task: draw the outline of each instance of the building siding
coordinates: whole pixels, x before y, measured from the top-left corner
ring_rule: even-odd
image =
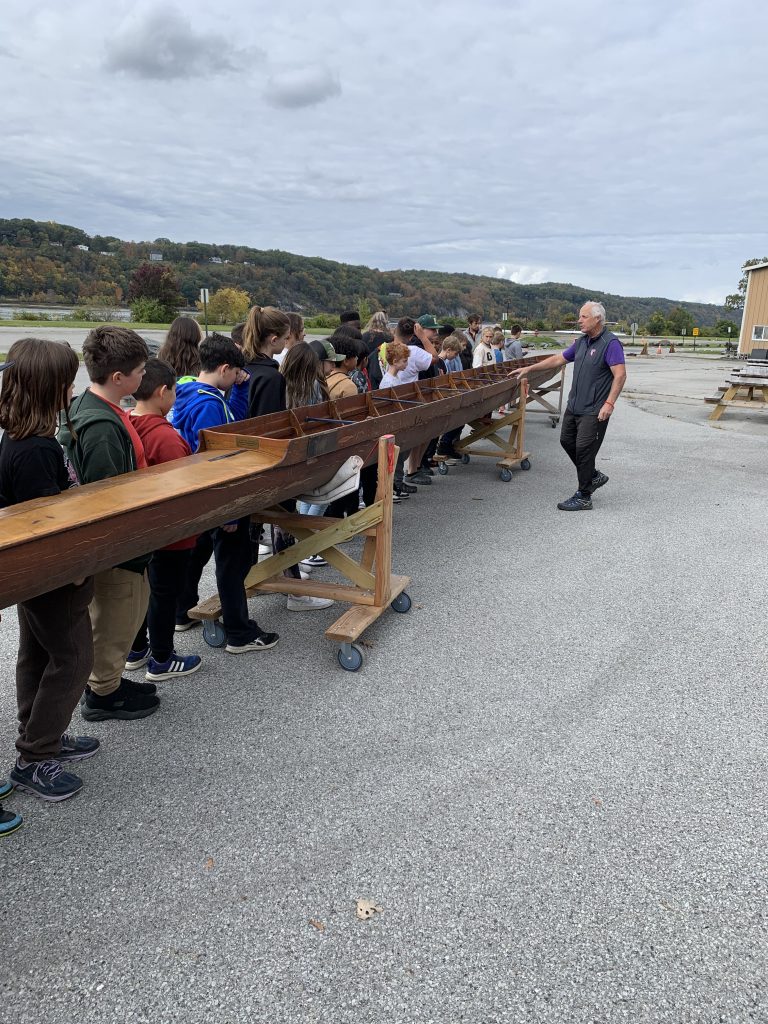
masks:
[[[768,267],[764,267],[749,272],[748,288],[739,340],[739,355],[749,355],[755,349],[768,349],[768,338],[761,340],[753,340],[753,328],[757,325],[768,327]]]

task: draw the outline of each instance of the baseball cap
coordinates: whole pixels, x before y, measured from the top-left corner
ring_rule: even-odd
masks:
[[[418,318],[416,322],[423,328],[427,329],[438,330],[441,326],[433,314],[425,314]]]
[[[13,361],[8,361],[10,362],[0,363],[0,372],[1,372],[5,369],[13,365]]]
[[[338,354],[330,342],[315,339],[309,344],[321,360],[326,360],[338,363],[342,362],[347,358],[342,354]]]

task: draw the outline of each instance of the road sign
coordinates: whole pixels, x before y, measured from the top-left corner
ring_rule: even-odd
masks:
[[[692,332],[694,337],[698,337],[700,333],[700,332],[699,328],[695,327]]]
[[[203,287],[200,291],[200,301],[206,304],[209,300],[209,289]]]
[[[630,326],[631,331],[634,335],[637,332],[638,328],[638,323],[636,322],[632,322]]]

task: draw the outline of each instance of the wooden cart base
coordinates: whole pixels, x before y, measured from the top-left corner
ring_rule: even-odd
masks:
[[[560,423],[562,412],[563,391],[565,374],[565,368],[561,368],[555,379],[543,385],[529,387],[526,403],[526,415],[545,415],[549,417],[553,429]],[[549,398],[557,397],[557,403],[555,406]],[[532,404],[540,405],[541,409],[531,409]]]
[[[391,574],[394,469],[399,451],[391,434],[379,440],[377,494],[372,505],[344,519],[337,519],[288,513],[280,507],[258,512],[258,520],[280,526],[296,538],[298,542],[281,552],[265,558],[252,567],[245,581],[246,594],[269,593],[326,598],[351,604],[350,608],[326,630],[326,638],[339,642],[338,661],[344,670],[355,671],[362,666],[363,652],[354,642],[390,607],[396,612],[405,613],[411,609],[411,599],[405,591],[411,578]],[[297,579],[283,574],[285,570],[317,553],[351,582],[346,584]],[[202,602],[188,612],[189,617],[204,621],[204,637],[210,646],[223,646],[227,639],[220,621],[221,605],[217,595]],[[337,547],[356,536],[366,537],[359,563]]]
[[[453,448],[462,456],[462,462],[469,462],[472,456],[496,458],[500,479],[505,482],[511,481],[513,469],[529,470],[531,466],[530,453],[524,450],[524,438],[527,394],[527,383],[524,379],[520,390],[518,402],[511,410],[497,418],[487,417],[470,423],[470,433],[455,443]],[[446,463],[441,463],[437,470],[442,473],[449,472]],[[508,437],[504,437],[498,432],[505,427],[511,428]],[[490,444],[494,447],[482,447]]]

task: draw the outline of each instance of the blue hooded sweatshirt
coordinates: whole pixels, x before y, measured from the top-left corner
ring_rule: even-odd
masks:
[[[198,451],[199,444],[198,434],[201,429],[210,428],[235,421],[235,417],[221,392],[212,385],[201,382],[193,377],[181,377],[177,385],[175,403],[171,411],[170,420],[173,426],[189,445],[193,453]]]

